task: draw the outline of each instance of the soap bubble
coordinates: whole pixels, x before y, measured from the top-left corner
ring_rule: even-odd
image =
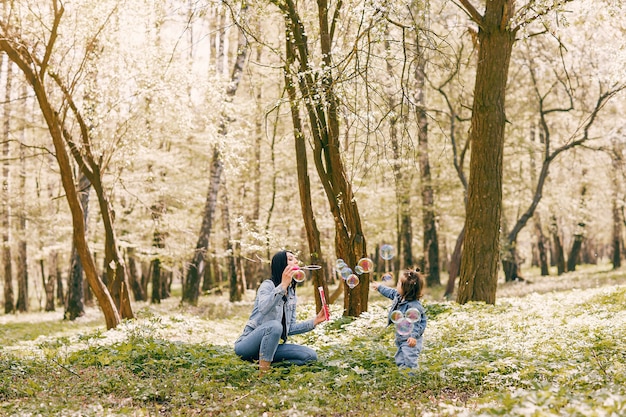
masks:
[[[393,246],[388,244],[383,244],[385,245],[382,245],[379,252],[382,259],[387,260],[389,260],[393,258],[395,254],[394,252],[394,248]]]
[[[304,281],[306,276],[304,271],[300,269],[296,269],[298,270],[295,270],[293,276],[292,274],[292,279],[297,282],[299,283]]]
[[[349,276],[353,274],[353,273],[352,269],[347,266],[345,266],[341,269],[340,273],[343,279],[346,280]]]
[[[392,278],[391,274],[387,273],[382,276],[382,281],[391,281],[392,279]]]
[[[364,271],[362,267],[358,265],[354,268],[354,272],[358,275],[360,275],[364,273]]]
[[[374,267],[373,261],[369,258],[362,258],[358,261],[357,265],[362,269],[363,273],[369,273],[373,271],[373,267]]]
[[[416,308],[411,308],[406,311],[405,316],[411,323],[413,323],[417,321],[421,318],[421,314],[419,310]]]
[[[395,310],[391,312],[390,317],[390,318],[393,323],[397,323],[400,321],[404,318],[404,314],[399,310]]]
[[[396,330],[398,334],[402,336],[406,336],[410,334],[412,331],[414,326],[412,322],[408,319],[406,318],[402,318],[401,320],[396,323]]]
[[[347,265],[343,259],[337,259],[336,264],[336,268],[339,270],[343,269]]]
[[[354,288],[355,287],[359,284],[360,280],[359,279],[355,274],[350,274],[346,279],[346,283],[350,289]]]

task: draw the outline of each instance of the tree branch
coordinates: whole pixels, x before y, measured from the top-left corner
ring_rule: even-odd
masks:
[[[481,27],[482,27],[483,15],[480,14],[475,7],[471,4],[469,0],[459,0],[462,6],[461,8],[466,11],[472,20]]]

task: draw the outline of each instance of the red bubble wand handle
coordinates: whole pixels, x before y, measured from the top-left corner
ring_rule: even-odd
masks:
[[[326,321],[329,321],[330,314],[329,313],[329,308],[325,297],[324,290],[322,286],[319,286],[318,289],[320,295],[323,311],[324,309],[325,317]]]

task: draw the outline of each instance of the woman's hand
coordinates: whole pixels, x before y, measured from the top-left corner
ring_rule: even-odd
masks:
[[[323,308],[322,308],[315,318],[314,321],[314,325],[317,326],[318,324],[323,322],[327,320],[326,319],[325,313]]]
[[[282,279],[280,284],[283,288],[286,291],[292,281],[292,277],[294,273],[293,266],[291,265],[287,265],[282,274]]]
[[[415,347],[417,343],[417,340],[415,338],[411,337],[407,339],[407,343],[409,347]]]

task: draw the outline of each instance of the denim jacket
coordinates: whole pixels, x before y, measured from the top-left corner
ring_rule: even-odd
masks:
[[[302,322],[296,322],[296,309],[297,299],[294,288],[289,286],[286,292],[281,286],[274,286],[274,283],[269,279],[262,282],[258,290],[253,309],[248,321],[240,338],[244,337],[262,324],[269,321],[274,320],[281,322],[283,311],[283,306],[285,306],[286,324],[287,335],[294,335],[304,333],[315,329],[314,319],[307,320]],[[283,301],[283,295],[287,295],[287,302]]]
[[[415,300],[409,301],[403,300],[397,290],[380,284],[378,288],[379,293],[388,298],[393,300],[392,306],[389,311],[388,316],[388,325],[392,324],[391,313],[395,310],[399,310],[404,314],[409,308],[417,308],[420,312],[421,316],[419,321],[416,321],[410,334],[403,336],[396,332],[396,341],[406,341],[409,337],[416,338],[419,347],[421,348],[423,335],[427,324],[427,320],[424,308],[419,300]]]

